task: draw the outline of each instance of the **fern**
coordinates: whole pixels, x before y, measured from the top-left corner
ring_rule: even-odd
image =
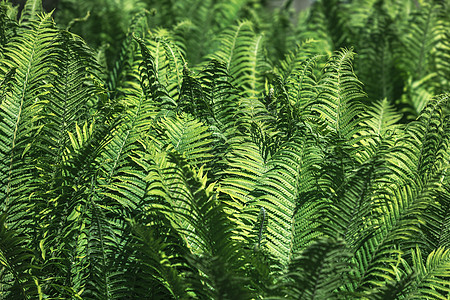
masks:
[[[272,255],[278,258],[281,266],[286,266],[294,255],[311,243],[311,239],[317,235],[312,228],[319,226],[310,221],[306,216],[320,210],[320,204],[316,203],[313,195],[315,191],[314,173],[316,164],[318,164],[320,157],[313,145],[300,138],[295,138],[292,142],[285,145],[276,153],[267,165],[268,170],[261,176],[251,195],[256,199],[248,203],[248,207],[262,207],[267,215],[268,223],[265,227],[266,240],[264,244]]]
[[[279,287],[274,288],[281,288],[280,296],[291,298],[306,299],[341,299],[345,294],[340,293],[338,289],[350,275],[352,268],[346,261],[351,257],[351,253],[345,248],[345,243],[331,239],[320,239],[308,247],[298,256],[293,260],[289,267],[289,270],[285,276],[288,281]]]
[[[57,28],[50,14],[42,13],[42,1],[29,0],[19,18],[13,5],[0,2],[0,297],[15,299],[192,299],[446,299],[449,295],[449,115],[447,67],[448,5],[441,1],[368,0],[317,2],[297,17],[289,10],[290,0],[273,13],[257,1],[170,1],[162,2],[94,0],[88,3],[63,0],[53,14],[65,30]]]
[[[438,248],[428,255],[427,259],[423,259],[421,251],[418,248],[412,251],[413,259],[413,269],[417,274],[413,284],[407,291],[407,298],[412,299],[428,298],[435,299],[445,299],[449,291],[449,285],[448,280],[450,268],[449,263],[449,249]]]
[[[35,297],[42,297],[40,290],[40,285],[38,279],[32,276],[31,273],[32,268],[37,267],[32,264],[34,256],[32,250],[26,247],[28,238],[26,236],[20,235],[16,232],[5,226],[6,215],[2,215],[0,219],[0,291],[3,297],[8,297],[12,299],[31,299]]]
[[[1,158],[2,206],[3,210],[10,213],[9,217],[21,218],[22,214],[17,213],[28,205],[23,193],[31,190],[32,175],[26,170],[26,165],[31,162],[32,157],[27,156],[27,152],[40,132],[42,125],[40,121],[43,117],[42,111],[46,105],[45,96],[50,91],[50,85],[40,83],[53,80],[51,72],[57,68],[53,60],[55,56],[55,45],[53,41],[56,34],[50,15],[44,15],[39,20],[33,21],[29,24],[30,28],[22,28],[21,34],[10,41],[4,49],[1,63],[2,81],[6,79],[11,82],[4,82],[2,87],[7,89],[1,104],[1,131],[0,152]]]
[[[440,44],[440,40],[444,35],[444,28],[442,19],[439,12],[445,8],[438,3],[422,6],[417,13],[412,16],[412,20],[408,23],[409,29],[403,40],[406,51],[398,54],[403,59],[402,68],[408,77],[409,81],[407,81],[409,91],[405,100],[413,107],[416,115],[424,108],[428,99],[435,89],[433,86],[435,74],[435,68],[433,65],[433,53],[435,48]]]
[[[357,116],[361,111],[359,101],[365,96],[361,89],[361,84],[354,74],[351,63],[354,54],[352,50],[343,50],[331,57],[319,82],[320,89],[317,103],[314,108],[327,122],[330,129],[340,138],[350,138],[355,132],[358,120]]]

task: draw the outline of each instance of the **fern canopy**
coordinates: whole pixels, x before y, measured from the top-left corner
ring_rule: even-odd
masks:
[[[448,299],[450,295],[450,216],[449,143],[450,133],[449,58],[450,6],[444,1],[359,0],[349,1],[316,1],[303,11],[295,11],[295,1],[287,1],[279,8],[271,8],[267,1],[240,0],[226,1],[59,0],[56,10],[50,9],[48,1],[28,0],[22,8],[0,0],[0,299]]]

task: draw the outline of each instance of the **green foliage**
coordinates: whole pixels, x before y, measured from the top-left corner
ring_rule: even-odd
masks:
[[[450,233],[449,128],[449,5],[444,1],[359,0],[351,1],[318,1],[295,17],[288,1],[273,13],[254,0],[219,1],[61,1],[56,11],[45,14],[40,0],[28,0],[22,12],[3,0],[0,4],[0,299],[447,299],[450,295]]]

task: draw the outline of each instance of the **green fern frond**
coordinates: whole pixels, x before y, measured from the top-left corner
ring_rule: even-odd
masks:
[[[368,110],[366,112],[369,118],[365,119],[364,123],[367,127],[369,129],[368,132],[380,138],[385,138],[395,133],[395,131],[399,129],[399,122],[402,117],[390,103],[387,98],[383,99],[373,103],[372,107]]]
[[[412,77],[414,81],[419,80],[428,75],[431,70],[430,67],[432,60],[433,51],[443,37],[445,29],[442,22],[440,12],[444,7],[437,2],[436,3],[424,4],[413,14],[411,19],[407,26],[407,32],[403,35],[404,53],[398,54],[403,56],[404,69],[407,74]]]
[[[214,92],[207,94],[202,85],[200,79],[190,70],[185,66],[183,70],[183,80],[181,88],[178,107],[181,110],[194,116],[203,121],[210,123],[217,122],[214,119],[214,113],[212,109],[212,105],[211,101],[206,97],[210,96],[214,96]]]
[[[436,75],[435,54],[438,46],[444,45],[445,32],[444,19],[440,12],[446,8],[441,4],[437,2],[423,5],[412,16],[411,20],[406,25],[406,34],[402,35],[402,40],[403,46],[397,55],[400,62],[399,64],[404,73],[404,79],[407,84],[406,88],[407,92],[402,100],[412,108],[413,116],[418,115],[425,106],[435,91],[439,92],[443,89],[438,86],[439,80]]]
[[[442,33],[443,35],[439,42],[436,46],[435,59],[436,72],[438,75],[437,77],[440,82],[439,86],[437,89],[437,93],[444,93],[450,91],[450,72],[449,74],[450,66],[450,34],[448,30],[447,30]],[[441,13],[441,20],[443,28],[449,28],[450,24],[450,20],[448,16],[450,12],[450,5],[444,2]]]
[[[396,141],[401,137],[401,133],[404,128],[403,124],[399,124],[402,115],[398,113],[394,106],[390,104],[386,98],[384,99],[373,103],[372,107],[368,108],[364,114],[362,124],[365,129],[360,133],[367,137],[360,142],[364,148],[355,153],[357,158],[361,162],[368,161],[375,155],[382,152],[382,149],[388,150],[394,146]]]
[[[289,99],[292,104],[300,108],[301,112],[306,105],[311,103],[317,95],[317,81],[314,72],[319,55],[317,55],[318,42],[313,40],[308,40],[299,45],[296,51],[287,56],[285,60],[281,62],[281,68],[280,72],[282,73],[284,82],[289,95]]]
[[[175,230],[161,216],[149,211],[145,216],[135,220],[131,220],[132,231],[137,240],[130,245],[135,252],[132,260],[126,258],[129,269],[125,275],[127,279],[127,286],[132,289],[123,292],[123,297],[140,298],[144,298],[149,297],[153,299],[186,299],[188,295],[192,296],[196,295],[189,283],[184,277],[184,273],[190,270],[188,263],[181,255],[186,255],[186,250],[182,240],[177,235]],[[147,225],[143,225],[143,221],[145,221]]]
[[[433,98],[422,112],[416,121],[410,123],[406,129],[406,137],[397,143],[398,151],[393,152],[392,168],[396,168],[399,175],[406,180],[417,175],[424,179],[428,176],[434,176],[442,167],[447,149],[448,137],[445,133],[448,127],[449,120],[445,113],[448,107],[449,96],[444,94]]]
[[[219,295],[234,295],[240,299],[241,293],[249,293],[243,282],[243,274],[239,275],[245,262],[243,248],[237,245],[237,241],[232,237],[233,227],[228,214],[224,213],[223,205],[218,202],[216,189],[213,183],[208,185],[208,179],[202,168],[195,172],[187,161],[178,154],[149,153],[138,158],[140,162],[149,172],[146,179],[150,185],[149,194],[160,199],[149,204],[149,212],[157,210],[160,214],[164,214],[183,239],[186,246],[186,253],[183,254],[189,263],[191,271],[187,270],[185,276],[187,285],[194,287],[192,293],[200,297],[215,297]]]
[[[319,235],[317,229],[319,225],[314,219],[307,217],[318,213],[321,205],[312,195],[316,192],[316,183],[314,173],[320,161],[320,156],[313,144],[305,138],[296,137],[292,141],[281,146],[279,150],[267,164],[268,170],[259,178],[258,183],[250,195],[256,199],[248,202],[247,206],[249,210],[260,207],[264,209],[267,216],[268,223],[265,227],[265,235],[264,248],[279,261],[281,266],[287,266],[293,256],[306,247]]]
[[[17,23],[15,22],[16,18],[12,15],[13,9],[11,4],[4,2],[0,2],[0,57],[1,55],[3,46],[7,43],[14,33],[14,31],[17,27]]]
[[[205,126],[200,122],[191,118],[187,115],[183,115],[179,117],[165,117],[160,120],[160,126],[167,138],[170,146],[165,150],[178,153],[187,159],[192,166],[200,167],[203,166],[208,170],[208,166],[213,157],[212,152],[212,145],[214,140],[207,126]]]
[[[44,11],[42,5],[42,0],[29,0],[31,1],[26,1],[26,2],[22,11],[21,14],[19,22],[20,25],[26,25],[31,22],[35,21],[39,19],[39,15],[43,13]]]
[[[179,95],[181,89],[184,65],[186,64],[181,49],[174,44],[168,33],[163,30],[158,30],[152,34],[148,40],[146,45],[154,59],[155,69],[158,75],[158,81],[166,88],[169,95],[173,99],[178,102]]]
[[[117,98],[121,94],[119,90],[123,82],[126,82],[128,73],[133,71],[133,61],[138,58],[134,58],[138,54],[136,50],[133,35],[141,36],[143,31],[147,28],[146,19],[148,12],[143,10],[134,15],[130,23],[126,37],[123,41],[122,46],[111,70],[108,74],[108,79],[106,84],[111,95],[111,98]]]
[[[289,266],[289,270],[282,278],[282,283],[275,285],[276,292],[281,298],[298,299],[344,299],[346,295],[339,290],[351,276],[352,266],[349,262],[352,253],[347,249],[345,243],[341,240],[330,238],[321,238],[309,246],[293,259]]]
[[[406,299],[447,299],[450,291],[450,250],[442,247],[440,247],[430,253],[426,259],[422,259],[422,254],[419,248],[412,250],[412,269],[416,274],[415,279],[406,292]]]
[[[140,65],[140,83],[144,92],[146,97],[153,100],[154,103],[158,103],[162,105],[162,108],[169,109],[176,106],[176,102],[170,97],[167,90],[163,84],[159,81],[157,65],[155,60],[150,51],[147,47],[144,40],[135,37],[135,38],[139,45],[141,52],[142,57],[142,61]]]
[[[431,249],[435,249],[441,247],[450,248],[450,195],[449,191],[448,184],[446,184],[443,189],[438,187],[435,192],[436,201],[432,203],[427,211],[427,221],[424,232],[426,239],[427,243]]]
[[[235,129],[237,120],[243,114],[239,109],[239,93],[232,83],[232,79],[229,74],[226,65],[216,60],[212,60],[199,75],[203,91],[205,106],[212,107],[210,112],[206,110],[205,113],[209,113],[210,124],[213,124],[220,130],[227,140],[230,139],[237,134]],[[199,101],[191,98],[190,101]]]
[[[231,298],[242,299],[250,299],[252,296],[248,287],[247,280],[243,277],[242,268],[246,263],[245,257],[249,254],[233,237],[233,225],[224,211],[221,203],[217,201],[217,192],[214,187],[214,183],[207,185],[207,178],[201,169],[195,173],[191,171],[189,166],[181,161],[175,155],[172,159],[180,168],[190,194],[192,195],[190,207],[191,212],[187,215],[179,216],[187,219],[194,229],[192,233],[196,235],[200,252],[196,251],[193,254],[199,253],[190,259],[192,264],[198,267],[199,271],[208,275],[200,280],[205,282],[203,289],[206,295],[211,295],[214,299],[220,295]],[[199,285],[198,291],[202,291]]]
[[[20,34],[11,39],[9,43],[3,48],[3,55],[0,64],[0,81],[6,80],[10,82],[3,82],[2,87],[8,89],[5,94],[0,105],[0,162],[2,190],[0,194],[3,198],[2,205],[4,211],[10,211],[15,218],[19,218],[23,215],[19,211],[25,209],[27,193],[31,193],[32,174],[28,171],[27,163],[31,163],[32,158],[28,158],[30,149],[39,153],[38,147],[32,147],[34,141],[42,129],[43,110],[47,104],[46,98],[51,89],[50,83],[56,68],[55,61],[58,52],[55,40],[57,33],[50,15],[45,15],[21,28]],[[14,69],[14,75],[10,72]]]
[[[245,0],[233,0],[231,1],[220,1],[214,8],[214,16],[216,20],[222,20],[215,25],[220,29],[226,28],[233,24],[239,14],[251,1]],[[239,18],[240,19],[243,17]]]
[[[250,192],[254,189],[259,179],[268,169],[260,152],[258,146],[253,143],[245,143],[245,144],[233,146],[233,149],[225,158],[229,167],[225,172],[226,176],[221,183],[221,191],[231,196],[232,202],[228,203],[234,209],[238,212],[242,211],[243,207],[254,197],[250,197]]]
[[[329,33],[327,27],[328,25],[322,3],[317,2],[312,5],[310,9],[305,11],[301,16],[297,25],[296,31],[296,35],[297,41],[303,42],[309,40],[314,40],[318,41],[318,48],[323,50],[326,54],[331,54],[334,49],[334,46],[332,38]]]
[[[436,188],[436,183],[432,182],[425,184],[421,183],[419,178],[402,185],[394,184],[384,187],[385,192],[378,193],[376,201],[380,203],[377,209],[381,211],[379,220],[372,221],[370,225],[378,227],[371,238],[366,240],[356,255],[360,270],[359,290],[362,287],[368,288],[371,287],[382,286],[387,281],[392,281],[396,280],[399,270],[398,269],[403,257],[408,258],[408,250],[417,246],[422,247],[427,247],[422,235],[422,226],[427,223],[427,214],[422,214],[433,202],[433,192]],[[397,246],[392,247],[393,243]]]
[[[33,264],[34,255],[31,249],[26,247],[29,242],[27,237],[19,234],[7,226],[6,221],[6,215],[2,214],[0,217],[0,293],[2,298],[19,299],[41,299],[40,286],[37,278],[32,276],[32,269],[36,267]]]
[[[322,117],[326,120],[330,129],[339,137],[348,139],[352,137],[358,129],[359,116],[361,112],[360,102],[365,96],[362,90],[361,83],[354,74],[352,66],[352,60],[355,53],[351,50],[347,50],[343,49],[331,57],[326,66],[323,74],[319,81],[319,93],[317,101],[313,108]]]
[[[367,20],[357,22],[364,22],[357,26],[354,33],[355,39],[355,50],[358,54],[355,64],[355,69],[358,76],[365,85],[365,90],[368,94],[369,98],[375,100],[387,98],[392,103],[400,97],[402,83],[400,71],[396,64],[394,52],[397,46],[398,40],[398,32],[396,31],[395,22],[390,17],[384,5],[379,1],[369,1],[363,0],[362,2],[368,2],[372,4],[353,4],[352,8],[361,14],[361,18],[367,18]],[[353,17],[355,13],[354,10],[351,15]],[[365,11],[369,8],[369,12]]]
[[[241,101],[244,107],[244,112],[252,116],[256,116],[261,105],[257,99],[262,88],[263,82],[262,73],[267,67],[262,55],[263,49],[263,39],[262,35],[256,35],[253,30],[253,24],[249,21],[240,22],[236,27],[226,31],[224,35],[220,40],[222,44],[220,51],[210,57],[216,59],[225,63],[229,73],[233,80],[232,84],[241,90],[243,98]]]

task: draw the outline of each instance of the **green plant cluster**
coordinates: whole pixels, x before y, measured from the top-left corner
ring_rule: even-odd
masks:
[[[450,299],[450,148],[450,6],[448,1],[392,0],[315,1],[309,9],[296,15],[287,0],[281,8],[269,11],[257,0],[168,0],[164,1],[122,0],[60,1],[56,12],[43,12],[41,0],[28,0],[21,12],[6,1],[0,2],[0,299],[426,299]]]

